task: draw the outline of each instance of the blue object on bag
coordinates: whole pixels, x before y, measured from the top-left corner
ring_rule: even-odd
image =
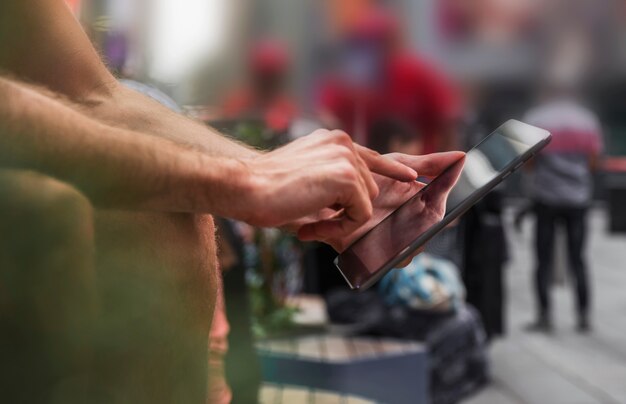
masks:
[[[397,269],[390,272],[380,281],[379,291],[388,305],[402,305],[413,309],[446,311],[454,309],[464,299],[465,291],[458,274],[456,266],[450,261],[434,257],[426,253],[422,253],[414,258],[410,264],[404,269]]]

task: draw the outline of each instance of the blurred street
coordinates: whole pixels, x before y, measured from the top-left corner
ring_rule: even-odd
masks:
[[[534,262],[532,247],[533,224],[528,219],[521,234],[513,230],[511,215],[507,215],[507,229],[512,254],[508,267],[507,279],[508,289],[508,314],[509,324],[507,337],[493,344],[491,352],[493,381],[492,385],[470,400],[468,404],[614,404],[626,402],[626,323],[626,294],[622,285],[626,284],[626,274],[624,270],[623,251],[626,246],[626,236],[608,235],[605,212],[596,208],[590,216],[590,239],[588,255],[593,284],[593,333],[588,336],[581,336],[574,331],[573,296],[569,285],[562,285],[554,289],[555,320],[556,330],[553,335],[531,334],[523,330],[524,325],[531,320],[534,309],[530,285]]]

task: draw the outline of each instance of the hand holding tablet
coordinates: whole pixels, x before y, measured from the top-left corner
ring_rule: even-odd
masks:
[[[551,136],[547,131],[511,119],[487,137],[464,156],[459,154],[442,173],[425,186],[419,183],[407,186],[405,195],[406,202],[393,211],[385,210],[383,204],[379,203],[370,226],[365,226],[356,232],[353,243],[339,255],[335,263],[352,289],[364,290],[371,286],[386,273],[411,257],[435,235],[460,216],[541,149],[549,143]],[[396,190],[382,188],[378,198],[397,198]]]

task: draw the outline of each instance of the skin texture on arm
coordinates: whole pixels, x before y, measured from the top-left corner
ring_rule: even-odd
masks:
[[[226,138],[214,129],[176,113],[147,97],[123,86],[116,82],[111,88],[111,93],[102,99],[102,102],[93,105],[82,103],[76,107],[101,121],[114,126],[118,126],[170,140],[213,156],[240,158],[254,158],[262,152],[249,147],[231,139]]]
[[[88,196],[95,205],[105,207],[177,212],[207,212],[220,209],[212,198],[216,189],[221,189],[220,199],[228,199],[228,189],[237,189],[243,183],[232,179],[245,177],[239,172],[243,166],[234,160],[212,158],[161,139],[155,139],[142,134],[108,126],[92,120],[28,86],[0,78],[0,98],[8,101],[0,104],[0,167],[7,168],[36,170],[72,184]]]

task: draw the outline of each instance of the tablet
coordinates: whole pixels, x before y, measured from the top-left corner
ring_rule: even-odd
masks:
[[[334,262],[352,289],[366,290],[392,269],[411,257],[434,236],[466,211],[550,142],[551,136],[548,131],[514,120],[509,120],[466,153],[464,157],[452,165],[379,223],[340,254]]]

